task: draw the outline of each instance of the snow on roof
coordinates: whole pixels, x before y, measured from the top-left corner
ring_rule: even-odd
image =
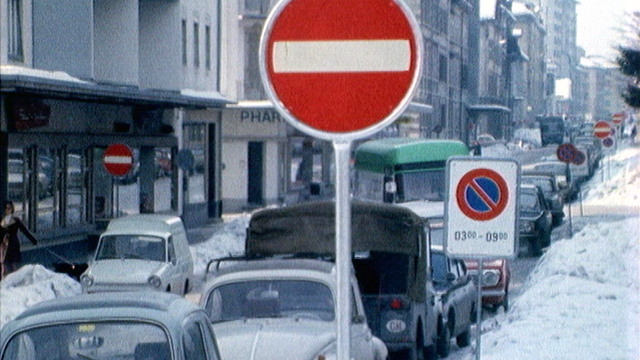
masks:
[[[86,84],[87,82],[71,76],[68,73],[60,71],[52,71],[44,70],[12,65],[0,65],[0,74],[5,75],[18,75],[42,78],[46,79],[64,81],[69,82],[82,83]]]

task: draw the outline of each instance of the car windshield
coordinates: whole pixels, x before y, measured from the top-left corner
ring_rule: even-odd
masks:
[[[444,168],[440,170],[434,170],[413,172],[400,174],[397,176],[398,192],[404,197],[401,201],[406,202],[420,200],[439,201],[443,201],[445,189],[445,175]]]
[[[535,185],[539,187],[545,193],[554,191],[553,184],[553,180],[551,179],[539,178],[534,178],[524,177],[523,179],[523,183]]]
[[[431,238],[431,244],[434,245],[444,245],[444,227],[439,227],[435,228],[431,228],[430,234]]]
[[[280,317],[306,318],[324,321],[334,321],[334,304],[332,292],[328,286],[319,282],[296,280],[258,280],[256,281],[244,281],[221,285],[209,293],[205,307],[212,321],[217,322],[251,318]]]
[[[520,205],[523,210],[530,210],[539,211],[540,207],[538,203],[538,198],[534,194],[522,193],[520,197]]]
[[[447,268],[447,259],[444,253],[438,252],[432,252],[432,278],[434,282],[441,283],[445,283],[447,274],[448,273]]]
[[[138,259],[156,261],[166,261],[166,252],[165,239],[156,236],[138,235],[105,235],[100,240],[99,246],[96,253],[96,260],[117,259]]]
[[[112,359],[151,360],[171,360],[171,353],[167,334],[160,326],[148,323],[129,321],[101,321],[90,322],[58,324],[34,328],[20,332],[9,339],[2,360],[41,360],[74,359],[104,360]]]

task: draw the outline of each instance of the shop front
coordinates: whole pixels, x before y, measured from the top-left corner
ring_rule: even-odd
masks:
[[[136,213],[155,213],[182,214],[180,172],[175,160],[180,144],[179,136],[184,108],[213,106],[211,100],[189,99],[173,92],[135,90],[89,84],[79,84],[35,78],[2,76],[0,141],[0,198],[13,200],[18,215],[39,240],[39,248],[75,242],[90,243],[111,219]],[[115,144],[123,145],[130,150],[129,169],[125,175],[113,175],[105,164],[105,150]],[[25,250],[29,250],[30,244],[24,242]]]

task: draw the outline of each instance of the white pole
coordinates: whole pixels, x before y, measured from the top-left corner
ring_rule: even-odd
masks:
[[[350,278],[351,266],[351,211],[350,188],[350,174],[349,169],[351,142],[347,141],[343,142],[333,141],[334,148],[336,171],[336,214],[335,218],[336,234],[336,266],[337,288],[337,360],[350,360],[350,334],[351,312]]]

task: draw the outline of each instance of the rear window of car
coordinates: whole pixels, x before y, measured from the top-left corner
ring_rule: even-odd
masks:
[[[335,315],[333,295],[331,289],[324,283],[302,280],[254,280],[252,281],[240,281],[219,286],[214,289],[209,293],[205,306],[208,314],[213,322],[229,321],[249,318],[296,317],[304,317],[324,321],[333,321]]]
[[[40,360],[63,359],[148,359],[144,356],[154,354],[153,359],[171,359],[171,353],[167,333],[159,326],[154,324],[129,321],[105,321],[103,322],[90,322],[59,324],[33,328],[16,334],[8,342],[2,360]]]

